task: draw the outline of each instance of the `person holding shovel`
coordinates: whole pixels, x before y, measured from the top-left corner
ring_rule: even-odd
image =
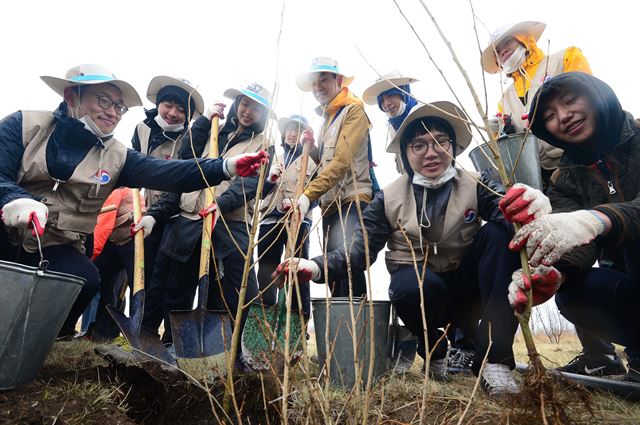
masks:
[[[0,207],[2,211],[2,224],[0,228],[0,251],[2,259],[29,265],[38,265],[42,258],[48,261],[49,270],[76,275],[86,280],[60,332],[60,337],[69,338],[74,335],[76,322],[97,291],[100,280],[98,271],[85,253],[85,237],[93,231],[102,206],[109,194],[118,186],[139,187],[170,191],[196,190],[206,186],[201,173],[213,184],[218,184],[236,175],[253,175],[267,156],[265,152],[212,161],[166,161],[146,156],[124,146],[113,137],[113,132],[127,109],[142,104],[135,89],[102,66],[89,64],[72,67],[63,78],[47,76],[41,77],[46,84],[62,97],[63,101],[55,111],[18,111],[0,121],[0,145],[4,154],[0,157]]]
[[[339,68],[336,60],[326,57],[316,57],[312,62],[308,71],[296,77],[296,83],[301,90],[307,92],[311,91],[320,105],[315,110],[324,119],[318,139],[318,146],[320,153],[318,172],[298,199],[297,203],[301,216],[305,216],[312,202],[319,201],[322,214],[323,237],[329,251],[351,246],[352,237],[358,224],[357,201],[362,209],[370,203],[373,195],[373,186],[370,171],[369,144],[369,134],[370,122],[364,110],[362,101],[347,88],[354,78],[343,74]],[[355,270],[350,279],[344,278],[329,282],[332,295],[338,297],[360,297],[366,295],[366,280],[363,272]]]
[[[562,315],[594,338],[601,338],[626,346],[628,370],[625,379],[640,383],[640,334],[635,303],[640,293],[640,128],[631,115],[623,110],[615,93],[606,83],[586,73],[573,72],[554,77],[543,84],[534,99],[538,104],[537,110],[530,110],[534,135],[565,151],[558,169],[552,176],[548,193],[554,213],[544,216],[521,228],[510,243],[513,250],[526,246],[534,275],[530,283],[519,273],[514,274],[509,290],[511,303],[518,311],[524,307],[523,288],[533,286],[534,304],[542,303],[556,294],[555,300]],[[621,360],[616,356],[590,352],[583,345],[583,352],[567,366],[581,369],[582,374],[620,374]],[[597,259],[600,267],[592,267]]]
[[[353,271],[365,270],[367,252],[372,263],[387,244],[386,263],[391,276],[389,297],[403,322],[419,340],[418,354],[429,361],[429,372],[435,380],[447,380],[447,343],[441,328],[470,316],[480,321],[476,332],[476,352],[481,359],[488,349],[490,332],[492,343],[481,378],[482,387],[491,395],[517,392],[518,388],[511,372],[515,365],[512,347],[518,324],[506,297],[511,275],[520,265],[518,255],[509,251],[507,244],[513,232],[511,225],[504,217],[499,205],[503,186],[475,173],[469,173],[455,166],[455,159],[471,142],[471,132],[463,111],[450,102],[437,102],[416,107],[407,117],[386,151],[400,154],[407,173],[380,191],[363,213],[363,220],[368,239],[366,250],[361,228],[356,233],[349,259],[340,248],[309,260],[297,259],[299,279],[322,282],[346,275],[348,262]],[[539,191],[523,185],[527,199],[521,207],[528,215],[536,215],[550,210],[546,197]],[[278,272],[287,272],[290,262],[286,261],[279,266]],[[423,313],[427,324],[427,341],[424,340]],[[480,370],[481,362],[475,362],[472,367],[477,374]],[[424,298],[424,311],[420,306]]]

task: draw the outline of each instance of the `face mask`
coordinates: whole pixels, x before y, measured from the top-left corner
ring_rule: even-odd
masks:
[[[401,101],[401,103],[398,109],[398,110],[394,116],[391,116],[388,112],[387,115],[390,119],[391,118],[397,117],[402,115],[405,112],[407,104],[403,101]]]
[[[103,139],[111,137],[113,133],[105,133],[97,127],[95,123],[88,114],[78,119],[78,120],[83,123],[86,129],[99,138]]]
[[[154,119],[155,121],[163,131],[170,132],[176,132],[180,131],[184,129],[184,123],[174,124],[170,124],[165,121],[158,113]]]
[[[413,177],[412,183],[430,189],[436,189],[442,186],[450,180],[456,175],[456,171],[454,167],[450,164],[440,177],[434,179],[428,178],[416,172]]]
[[[524,62],[526,55],[527,50],[524,46],[520,45],[516,49],[512,54],[502,66],[503,71],[507,74],[511,74],[517,70]]]

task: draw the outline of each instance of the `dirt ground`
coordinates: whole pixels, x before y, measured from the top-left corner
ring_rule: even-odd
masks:
[[[85,340],[55,344],[37,379],[33,382],[10,391],[0,392],[0,424],[213,424],[222,422],[220,410],[216,408],[222,401],[223,385],[215,386],[206,391],[191,383],[180,374],[168,374],[152,367],[151,374],[136,366],[110,365],[92,352],[95,345]],[[418,423],[423,391],[422,361],[417,359],[410,373],[385,378],[377,384],[370,397],[371,409],[369,416],[372,423],[401,424]],[[640,404],[630,403],[609,395],[595,394],[590,396],[591,413],[582,404],[571,388],[558,388],[567,401],[566,411],[571,423],[610,424],[640,424]],[[429,382],[424,413],[424,423],[445,424],[456,423],[467,404],[475,382],[475,378],[457,376],[448,384]],[[277,385],[249,374],[238,378],[236,390],[244,424],[280,423]],[[469,424],[538,423],[526,409],[518,409],[518,400],[492,400],[479,390],[464,421]],[[321,392],[333,423],[360,423],[350,413],[351,409],[361,408],[362,397],[328,387]],[[579,346],[575,338],[568,336],[559,344],[550,343],[543,338],[538,338],[538,345],[547,365],[553,367],[565,363],[578,353]],[[294,383],[289,412],[290,423],[323,423],[327,420],[312,418],[306,385]],[[527,361],[523,344],[517,340],[515,347],[518,361]]]

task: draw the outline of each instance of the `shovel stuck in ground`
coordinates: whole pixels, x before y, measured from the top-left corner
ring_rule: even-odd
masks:
[[[217,377],[226,376],[227,362],[226,357],[230,348],[230,343],[232,334],[229,315],[226,311],[215,311],[206,309],[210,279],[211,239],[213,227],[213,214],[204,215],[201,243],[200,263],[198,289],[198,304],[194,310],[170,312],[172,334],[178,365],[186,373],[197,380],[204,379],[210,381]],[[219,120],[217,116],[212,118],[208,158],[218,158],[218,126]],[[206,188],[206,208],[214,202],[215,196],[214,187]]]
[[[131,319],[127,317],[121,312],[109,304],[107,309],[123,335],[131,347],[136,358],[142,365],[152,360],[168,365],[175,366],[176,362],[157,335],[141,326],[144,310],[144,235],[142,229],[135,234],[134,241],[135,252],[134,257],[133,292],[131,297],[130,310]],[[136,223],[142,218],[139,189],[132,189],[134,210],[134,220]]]

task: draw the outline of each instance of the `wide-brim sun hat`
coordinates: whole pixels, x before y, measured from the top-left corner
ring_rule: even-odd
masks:
[[[66,88],[78,86],[93,85],[108,83],[113,85],[120,89],[122,96],[123,102],[127,107],[142,106],[142,100],[133,86],[123,80],[117,79],[115,75],[104,67],[96,64],[84,64],[72,68],[66,72],[65,77],[61,78],[50,76],[41,76],[40,78],[54,91],[61,96],[64,96],[64,92]]]
[[[377,105],[378,103],[377,99],[379,95],[391,89],[410,84],[419,81],[418,79],[404,76],[397,71],[393,71],[380,77],[379,79],[365,90],[362,97],[364,102],[371,105]]]
[[[272,95],[265,87],[258,83],[254,82],[250,83],[244,88],[239,89],[235,88],[229,88],[224,92],[224,96],[234,100],[238,97],[243,95],[267,108],[271,116],[275,117],[275,114],[272,109]]]
[[[317,57],[313,59],[309,68],[306,72],[300,74],[295,77],[296,84],[302,91],[307,92],[311,91],[313,81],[317,73],[325,72],[343,76],[342,87],[349,86],[355,77],[345,75],[339,68],[337,60],[329,57]]]
[[[508,37],[513,37],[517,35],[532,36],[537,42],[545,28],[547,24],[537,21],[525,21],[517,23],[511,23],[501,27],[492,33],[490,41],[488,45],[483,51],[481,57],[482,68],[487,72],[493,74],[498,73],[501,68],[497,60],[495,52],[495,48]]]
[[[456,152],[458,155],[468,147],[472,139],[472,136],[467,116],[462,109],[450,102],[446,101],[439,101],[414,107],[399,128],[391,142],[387,148],[387,152],[396,154],[400,153],[400,143],[405,132],[412,122],[421,118],[434,117],[442,119],[449,123],[455,132]]]
[[[287,127],[291,124],[295,124],[303,131],[307,129],[311,129],[311,127],[306,119],[300,115],[292,115],[289,117],[283,117],[278,120],[278,125],[280,132],[280,134],[284,137]]]
[[[168,86],[174,86],[183,89],[193,101],[195,106],[194,117],[204,114],[204,101],[202,95],[192,86],[191,82],[185,79],[181,78],[166,76],[155,76],[150,82],[147,91],[147,99],[157,105],[157,96],[161,89]]]

